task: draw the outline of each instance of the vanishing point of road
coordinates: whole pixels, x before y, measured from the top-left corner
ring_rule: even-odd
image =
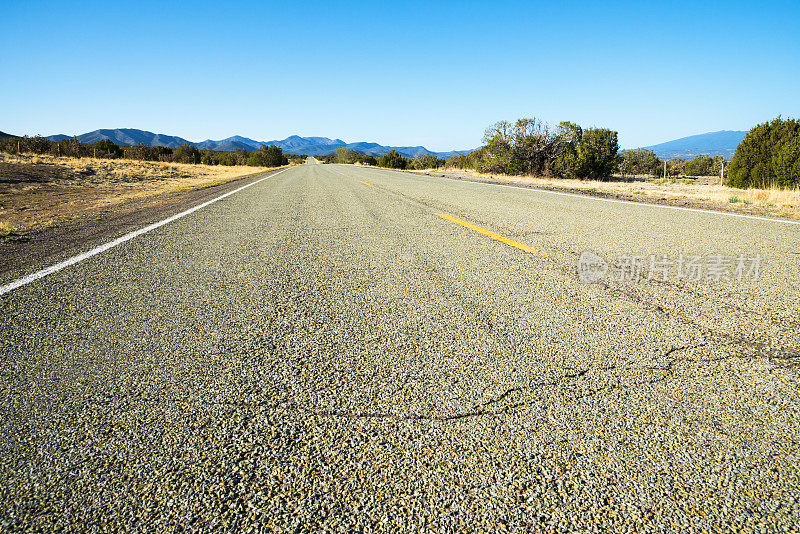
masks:
[[[791,531],[800,525],[800,407],[798,389],[800,329],[800,227],[795,223],[588,198],[351,166],[309,164],[290,168],[195,211],[0,296],[0,522],[3,530],[146,531],[180,530],[263,531]],[[637,280],[609,275],[596,283],[582,283],[575,268],[584,250],[605,258],[671,258],[716,255],[762,257],[758,276],[701,281],[643,275]]]

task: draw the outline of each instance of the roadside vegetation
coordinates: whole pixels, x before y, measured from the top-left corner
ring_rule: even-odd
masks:
[[[443,159],[431,153],[409,159],[394,151],[376,158],[348,149],[339,149],[334,156],[316,156],[321,162],[369,165],[414,171],[436,172],[462,178],[526,185],[653,202],[800,218],[800,121],[779,119],[754,127],[738,148],[731,162],[720,156],[699,155],[689,160],[675,158],[664,161],[649,149],[619,150],[616,131],[603,128],[584,128],[571,122],[562,122],[555,127],[533,118],[522,118],[513,123],[501,121],[486,129],[483,147],[470,153]]]
[[[354,163],[409,170],[440,169],[456,169],[484,174],[564,179],[585,179],[605,181],[638,177],[647,177],[667,183],[699,177],[716,177],[731,188],[796,189],[800,186],[800,120],[778,118],[754,127],[737,148],[734,158],[729,162],[720,156],[699,155],[688,161],[677,158],[663,161],[653,151],[645,149],[619,150],[616,131],[603,128],[587,128],[565,121],[553,127],[535,118],[522,118],[513,123],[505,121],[498,122],[486,130],[481,148],[468,154],[454,156],[445,160],[431,153],[409,159],[393,151],[376,159],[351,149],[340,149],[329,161],[339,163]]]
[[[0,241],[14,240],[27,230],[48,226],[56,222],[89,215],[96,216],[125,201],[180,191],[204,188],[265,171],[271,167],[207,165],[192,163],[132,160],[122,158],[110,159],[58,156],[47,154],[0,154]]]
[[[536,118],[497,122],[485,131],[481,149],[444,159],[430,153],[408,158],[394,150],[378,157],[341,147],[332,155],[315,157],[319,162],[362,165],[414,171],[436,171],[559,188],[668,202],[684,199],[696,205],[712,204],[734,210],[800,218],[800,120],[778,118],[754,127],[737,148],[730,163],[719,156],[699,155],[690,160],[672,159],[665,161],[648,149],[619,150],[617,131],[604,128],[587,128],[565,121],[554,127]],[[106,139],[89,145],[73,138],[55,142],[43,137],[0,137],[0,224],[0,239],[14,238],[18,231],[51,223],[57,210],[52,199],[59,198],[71,213],[140,196],[184,188],[200,187],[240,177],[256,170],[306,162],[307,155],[284,155],[280,147],[263,145],[255,151],[238,150],[230,152],[200,150],[188,143],[174,149],[139,145],[122,147]],[[213,168],[227,168],[231,171],[215,172]]]
[[[309,156],[305,154],[287,154],[286,157],[289,164],[294,165],[298,165],[306,163]]]
[[[374,156],[361,153],[353,149],[344,147],[336,148],[336,150],[332,160],[333,163],[348,164],[377,165],[377,161]]]
[[[409,159],[404,157],[395,150],[392,150],[386,154],[379,156],[378,161],[377,159],[378,166],[387,168],[400,169],[404,169],[409,168]]]
[[[757,125],[746,136],[737,148],[730,165],[727,185],[742,188],[800,188],[800,121],[793,119],[784,120],[779,117],[772,121]]]
[[[199,150],[188,142],[174,149],[164,147],[153,147],[142,145],[120,146],[109,140],[102,140],[95,143],[82,143],[74,138],[56,142],[40,136],[30,137],[16,137],[10,136],[0,139],[0,151],[10,154],[25,154],[46,155],[58,157],[114,159],[120,159],[172,163],[199,164],[207,165],[275,167],[289,164],[289,160],[280,147],[263,145],[251,153],[241,149],[234,151],[221,151]]]
[[[778,119],[755,127],[738,147],[732,161],[726,161],[720,156],[699,155],[688,161],[676,158],[665,161],[648,149],[616,150],[616,132],[604,129],[585,129],[566,121],[553,128],[534,119],[522,119],[514,123],[500,122],[487,129],[482,149],[443,160],[432,158],[408,160],[407,169],[437,171],[445,174],[556,189],[564,189],[624,198],[773,215],[800,218],[800,148],[799,121]]]

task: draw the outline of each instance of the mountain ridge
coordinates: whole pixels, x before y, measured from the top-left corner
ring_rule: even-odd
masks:
[[[443,152],[433,152],[422,146],[385,146],[378,143],[362,141],[351,143],[347,143],[339,138],[333,139],[325,137],[292,135],[282,140],[260,141],[237,135],[216,141],[209,139],[198,142],[189,141],[181,137],[128,128],[119,128],[115,129],[101,129],[75,136],[80,142],[93,143],[107,138],[121,146],[129,146],[141,143],[148,146],[160,146],[175,148],[185,143],[189,143],[202,150],[234,151],[240,148],[250,152],[259,148],[262,144],[279,146],[285,154],[301,154],[325,156],[334,154],[335,150],[341,147],[353,149],[376,157],[395,150],[406,157],[414,157],[429,154],[435,154],[440,157],[448,157],[453,155],[469,153],[473,150],[458,150]],[[49,140],[57,141],[73,137],[62,134],[47,136]]]
[[[698,155],[715,156],[722,156],[728,160],[732,158],[738,145],[744,138],[748,131],[721,130],[716,132],[711,132],[689,136],[641,148],[652,150],[659,158],[668,160],[674,158],[691,159]]]
[[[220,140],[207,139],[199,142],[191,142],[181,137],[129,128],[101,129],[75,136],[80,142],[93,143],[103,139],[109,139],[122,146],[128,146],[141,143],[150,146],[162,146],[174,148],[188,142],[202,150],[234,151],[242,149],[248,151],[257,150],[262,144],[279,146],[286,154],[301,154],[325,156],[334,154],[335,150],[340,147],[349,148],[377,157],[394,149],[404,156],[411,158],[428,154],[434,154],[438,157],[445,158],[461,154],[466,154],[476,149],[439,152],[431,151],[423,146],[386,146],[375,142],[361,141],[348,143],[338,138],[333,139],[325,137],[292,135],[282,140],[259,141],[251,138],[236,135]],[[679,158],[688,160],[698,155],[722,156],[729,160],[733,157],[736,148],[748,132],[731,130],[730,129],[688,136],[641,148],[652,150],[661,159]],[[73,137],[63,134],[57,134],[46,137],[51,140],[57,141]]]

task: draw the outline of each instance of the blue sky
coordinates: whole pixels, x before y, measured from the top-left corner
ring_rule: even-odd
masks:
[[[423,145],[435,151],[478,147],[485,127],[498,120],[535,116],[554,123],[565,120],[618,130],[622,147],[643,146],[693,134],[726,129],[744,130],[778,115],[800,116],[800,1],[658,2],[612,2],[584,1],[512,2],[206,2],[17,2],[0,0],[0,73],[0,130],[17,134],[77,134],[100,128],[130,127],[177,135],[196,141],[239,134],[260,140],[281,139],[291,134],[339,137],[349,142],[367,140],[389,145]]]

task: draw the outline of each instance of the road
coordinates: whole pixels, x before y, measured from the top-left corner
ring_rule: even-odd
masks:
[[[798,363],[800,226],[790,223],[595,199],[348,166],[306,165],[291,168],[185,216],[1,296],[2,411],[0,495],[3,530],[166,530],[176,528],[240,531],[252,526],[279,531],[359,530],[698,531],[785,530],[800,522]],[[730,255],[726,280],[679,278],[663,268],[650,280],[649,258],[673,261],[702,254],[708,273],[714,254]],[[576,265],[585,250],[609,261],[607,277],[593,284],[580,281]]]

